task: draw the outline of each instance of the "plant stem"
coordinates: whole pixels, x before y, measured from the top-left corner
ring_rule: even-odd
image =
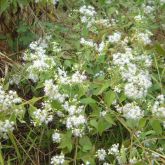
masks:
[[[78,138],[76,138],[75,141],[75,147],[74,160],[74,165],[78,164],[77,163],[77,157],[78,145]]]

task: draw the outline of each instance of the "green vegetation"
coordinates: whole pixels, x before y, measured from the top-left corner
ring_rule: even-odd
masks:
[[[58,0],[0,0],[0,45],[1,74],[0,85],[0,165],[71,165],[161,165],[165,164],[165,42],[165,0],[159,0]]]

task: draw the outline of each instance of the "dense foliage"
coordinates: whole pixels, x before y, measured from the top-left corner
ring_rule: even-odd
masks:
[[[165,164],[165,46],[164,42],[165,36],[165,0],[93,0],[88,1],[82,0],[70,2],[66,1],[48,1],[36,0],[34,5],[54,5],[60,9],[67,8],[61,16],[64,20],[58,19],[55,24],[51,22],[51,26],[43,26],[47,29],[43,37],[38,38],[38,40],[31,42],[27,50],[22,53],[21,60],[21,65],[14,66],[11,72],[1,79],[0,92],[0,136],[1,140],[0,151],[0,164],[4,165],[9,164],[46,164],[58,165],[62,164],[87,165],[108,165],[113,164],[128,165],[146,165],[150,164],[157,165],[161,165]],[[2,9],[7,11],[7,6]]]

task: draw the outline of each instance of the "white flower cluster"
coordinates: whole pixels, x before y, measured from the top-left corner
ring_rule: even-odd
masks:
[[[103,165],[113,165],[106,162],[104,162]]]
[[[48,41],[50,40],[51,36],[47,36],[47,37],[44,38],[46,39],[40,38],[36,41],[32,42],[29,46],[29,48],[33,51],[31,52],[36,52],[29,55],[31,56],[27,55],[29,54],[24,54],[23,60],[24,58],[25,62],[27,59],[27,61],[32,59],[32,60],[36,58],[37,56],[41,56],[45,54],[46,53],[46,49],[48,46]]]
[[[96,49],[99,53],[99,55],[101,55],[105,48],[107,44],[107,42],[102,41],[96,48]]]
[[[14,122],[12,121],[7,120],[3,121],[0,121],[0,138],[2,138],[7,139],[8,137],[7,133],[10,132],[12,132],[14,129]]]
[[[165,96],[164,95],[160,95],[158,96],[157,96],[156,100],[152,108],[152,113],[158,117],[163,118],[165,118],[165,105],[164,107],[165,103]]]
[[[97,72],[94,76],[94,78],[100,77],[105,75],[104,71],[100,70],[102,71]]]
[[[112,147],[108,149],[108,154],[109,154],[117,156],[119,153],[119,144],[117,143],[118,144],[114,144],[111,146]]]
[[[84,107],[84,106],[69,105],[68,101],[67,103],[66,101],[64,105],[63,106],[63,107],[68,113],[68,115],[66,119],[66,128],[70,130],[72,130],[73,135],[77,137],[82,137],[82,134],[83,136],[85,130],[85,126],[87,122],[85,116],[83,115]]]
[[[111,27],[111,24],[109,20],[107,19],[98,19],[100,20],[95,20],[95,22],[93,23],[100,25],[101,25],[108,28]]]
[[[122,107],[117,107],[117,111],[120,113],[122,113],[125,118],[128,119],[137,120],[141,119],[144,115],[144,113],[140,108],[140,107],[135,104],[137,103],[132,102],[134,103],[128,103]]]
[[[137,98],[137,99],[147,95],[147,91],[149,87],[150,89],[151,85],[152,85],[150,76],[148,72],[143,72],[143,71],[141,72],[135,76],[131,77],[130,81],[128,81],[128,82],[125,86],[125,93],[128,97],[133,98]]]
[[[104,161],[107,155],[106,151],[104,150],[106,149],[99,149],[98,151],[97,149],[96,156],[98,157],[99,161]]]
[[[113,155],[118,162],[118,164],[122,165],[125,164],[126,164],[126,157],[123,155],[125,155],[125,151],[128,149],[123,146],[121,146],[120,150],[119,148],[119,144],[117,143],[118,144],[114,144],[111,146],[112,147],[108,149],[108,154]]]
[[[51,158],[51,165],[63,165],[65,161],[65,157],[63,153],[59,154],[61,155],[56,155]]]
[[[117,143],[118,144],[114,144],[110,147],[112,148],[107,149],[109,150],[107,152],[106,150],[102,148],[98,150],[97,149],[96,155],[100,162],[101,160],[102,162],[105,161],[106,157],[109,155],[113,155],[118,162],[120,164],[124,164],[127,162],[123,162],[122,157],[123,156],[121,156],[124,151],[125,153],[126,147],[125,149],[123,145],[119,151],[119,144]],[[109,165],[109,163],[105,162],[102,164]]]
[[[39,77],[39,74],[44,72],[44,73],[55,67],[56,65],[55,61],[53,56],[50,56],[46,55],[46,49],[48,46],[47,42],[50,40],[50,37],[46,37],[46,39],[40,39],[37,41],[31,43],[29,47],[31,50],[31,52],[25,52],[24,55],[23,60],[32,63],[28,66],[27,71],[29,74],[29,79],[33,80],[34,82],[38,81]]]
[[[82,137],[83,134],[84,136],[84,132],[86,121],[86,117],[85,119],[84,115],[77,115],[79,116],[75,115],[71,115],[73,116],[68,116],[66,121],[66,125],[67,129],[71,129],[74,136],[78,137]]]
[[[109,35],[108,38],[109,42],[112,43],[116,43],[120,41],[121,39],[121,33],[120,32],[116,32],[112,35]]]
[[[125,94],[129,97],[134,99],[138,99],[146,96],[148,90],[151,86],[152,85],[151,80],[150,74],[149,74],[147,69],[151,66],[151,60],[150,56],[141,55],[139,56],[133,56],[132,49],[128,48],[126,48],[126,52],[124,53],[117,53],[113,54],[113,63],[118,66],[121,72],[122,78],[126,81],[124,91],[125,89]],[[145,70],[143,70],[135,63],[143,63],[144,65]]]
[[[52,47],[52,51],[56,53],[57,53],[61,52],[62,48],[61,50],[59,43],[56,42],[56,41],[52,41],[54,42],[51,42]]]
[[[153,13],[155,9],[154,6],[148,5],[143,4],[142,6],[145,14],[152,14]]]
[[[61,84],[68,84],[77,83],[81,83],[87,79],[86,75],[83,73],[79,73],[81,72],[77,71],[70,76],[67,75],[67,72],[59,68],[57,68],[58,70],[58,80],[59,80]]]
[[[59,88],[58,85],[56,85],[54,84],[52,79],[48,80],[46,80],[44,85],[45,85],[44,91],[46,96],[47,96],[52,100],[57,100],[61,103],[63,103],[68,96],[66,94],[62,94],[59,92]]]
[[[61,136],[58,130],[55,130],[53,134],[52,133],[52,138],[53,142],[58,143],[60,143],[61,139]]]
[[[137,15],[134,17],[135,21],[139,22],[143,20],[145,18],[141,15]]]
[[[80,41],[81,44],[89,47],[96,48],[97,46],[97,44],[92,41],[94,40],[89,39],[91,40],[87,40],[83,38],[81,38]]]
[[[59,91],[59,89],[58,85],[54,85],[53,82],[53,80],[49,80],[45,81],[45,89],[44,87],[45,95],[47,96],[52,100],[57,100],[61,103],[64,109],[66,113],[67,111],[66,119],[65,124],[66,122],[66,128],[70,130],[72,130],[73,135],[76,136],[81,137],[84,133],[86,123],[86,119],[84,115],[83,114],[84,110],[84,106],[82,106],[70,105],[68,101],[66,101],[66,98],[69,96],[65,94],[61,94]],[[57,114],[60,117],[65,117],[65,116],[62,111],[58,111]],[[78,102],[76,98],[73,98],[74,102]],[[45,111],[48,112],[50,111]]]
[[[14,84],[19,85],[19,84],[21,80],[21,75],[19,74],[13,74],[9,80],[9,84],[12,85]]]
[[[11,113],[10,109],[11,110],[13,110],[11,111],[17,113],[22,112],[22,108],[21,110],[17,105],[19,105],[22,101],[20,97],[19,98],[16,92],[11,90],[7,92],[6,93],[1,85],[0,86],[0,112],[9,113]]]
[[[161,5],[164,5],[165,4],[165,0],[160,0]]]
[[[112,0],[106,0],[106,4],[108,4],[108,5],[112,3]]]
[[[92,26],[92,25],[95,21],[95,18],[94,18],[96,14],[96,12],[94,8],[95,7],[89,6],[84,6],[86,5],[82,6],[79,10],[80,14],[82,15],[81,20],[82,23],[86,23],[88,28]]]
[[[45,124],[47,124],[53,120],[52,110],[51,106],[49,102],[45,102],[44,104],[43,102],[43,106],[42,109],[38,109],[33,112],[33,124],[36,125],[40,126],[40,125],[44,123]]]
[[[87,46],[93,48],[100,53],[98,54],[100,55],[102,53],[105,47],[107,42],[102,41],[101,43],[97,45],[94,41],[90,39],[86,40],[83,38],[82,39],[81,37],[80,42],[82,45]]]
[[[146,32],[141,33],[137,33],[137,39],[142,42],[143,42],[144,45],[148,45],[151,44],[152,40],[151,41],[150,36],[152,36],[152,33],[151,32],[147,30]]]
[[[134,157],[130,159],[129,162],[131,165],[133,165],[137,163],[138,161],[136,157]]]

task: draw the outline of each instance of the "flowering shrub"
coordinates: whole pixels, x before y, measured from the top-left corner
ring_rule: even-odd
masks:
[[[103,165],[118,164],[134,164],[138,165],[145,164],[165,164],[165,141],[164,137],[165,123],[165,92],[164,59],[163,55],[165,54],[163,42],[158,36],[157,32],[165,32],[163,21],[163,17],[160,13],[164,13],[165,1],[125,1],[101,0],[97,2],[93,1],[86,1],[77,2],[77,9],[69,9],[68,21],[68,25],[56,25],[54,31],[40,39],[31,43],[28,50],[24,52],[22,59],[25,71],[24,75],[19,75],[15,74],[9,78],[10,85],[16,84],[19,89],[30,81],[33,87],[32,89],[33,99],[21,103],[21,99],[17,96],[15,92],[10,91],[6,93],[1,86],[0,91],[0,106],[2,107],[0,113],[5,114],[4,120],[0,122],[2,126],[0,136],[6,139],[8,131],[12,132],[16,123],[15,118],[20,118],[24,111],[22,105],[28,105],[27,109],[30,121],[30,127],[37,129],[44,128],[48,136],[47,140],[51,143],[52,148],[57,148],[52,152],[49,164],[53,165],[70,164],[92,165],[97,164]],[[20,76],[19,80],[12,77],[14,76]],[[44,144],[46,139],[42,139]]]

